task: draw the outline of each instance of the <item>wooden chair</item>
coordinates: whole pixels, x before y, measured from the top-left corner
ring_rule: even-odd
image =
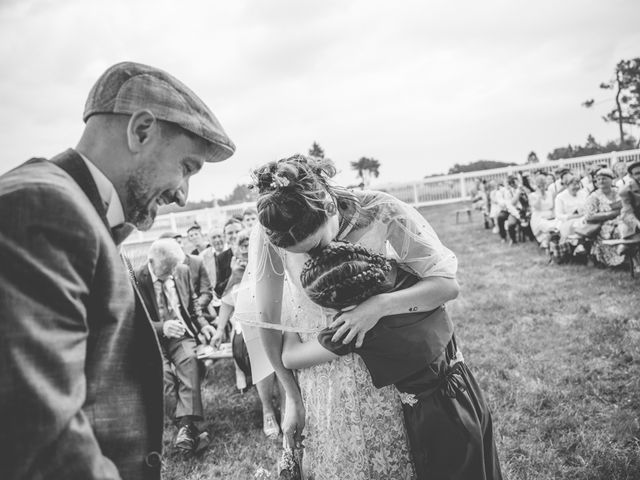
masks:
[[[628,247],[624,253],[626,262],[628,262],[631,276],[633,279],[635,276],[635,272],[634,257],[636,257],[640,251],[640,234],[638,234],[626,239],[615,239],[603,240],[601,244],[614,246],[625,245]]]
[[[462,213],[463,216],[466,214],[468,219],[468,223],[472,221],[472,210],[469,206],[468,208],[459,209],[455,211],[456,219],[456,224],[459,223],[459,218]]]

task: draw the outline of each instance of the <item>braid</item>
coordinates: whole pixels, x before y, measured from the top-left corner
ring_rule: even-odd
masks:
[[[313,253],[311,257],[305,264],[300,276],[301,284],[312,301],[324,307],[337,309],[360,303],[371,296],[387,290],[392,286],[389,281],[389,275],[392,269],[392,265],[384,256],[371,251],[361,245],[338,241],[334,241],[319,251]]]

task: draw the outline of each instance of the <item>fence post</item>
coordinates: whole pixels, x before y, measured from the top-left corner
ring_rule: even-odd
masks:
[[[613,151],[611,154],[610,165],[608,166],[613,167],[618,160],[618,153],[617,151]]]
[[[417,183],[414,182],[413,185],[413,189],[414,205],[417,205],[418,203],[418,198]]]
[[[171,228],[171,229],[173,232],[177,232],[177,227],[175,217],[173,212],[171,212],[170,214],[169,212],[169,217]]]
[[[467,197],[466,186],[465,177],[463,172],[459,173],[460,189],[461,195],[461,199],[465,199]]]

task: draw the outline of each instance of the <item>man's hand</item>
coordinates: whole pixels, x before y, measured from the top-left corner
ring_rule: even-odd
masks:
[[[285,411],[283,416],[281,428],[283,433],[283,446],[285,449],[290,448],[300,449],[304,447],[303,441],[305,437],[302,435],[305,425],[305,408],[300,396],[294,397],[286,395]]]
[[[342,344],[348,344],[356,337],[356,348],[361,347],[366,332],[373,328],[382,316],[379,302],[376,300],[377,296],[373,296],[351,310],[340,312],[335,318],[329,328],[339,327],[332,338],[331,342],[338,342],[343,337]]]
[[[216,332],[215,328],[210,325],[206,325],[201,328],[199,335],[202,342],[212,344],[212,340]]]
[[[179,338],[183,337],[186,331],[185,325],[179,320],[167,320],[163,323],[162,327],[163,335],[168,338]]]
[[[216,348],[219,348],[220,345],[224,336],[224,332],[222,328],[217,328],[214,333],[209,343]]]

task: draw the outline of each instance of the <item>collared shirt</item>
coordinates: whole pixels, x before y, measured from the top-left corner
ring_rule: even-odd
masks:
[[[156,298],[159,309],[162,310],[164,306],[163,300],[160,296],[164,295],[167,303],[167,318],[161,318],[161,320],[172,319],[183,320],[180,310],[180,302],[173,276],[169,276],[166,280],[163,281],[156,276],[149,263],[148,268],[154,287],[154,290],[156,294]],[[161,312],[162,317],[165,312]]]
[[[110,227],[118,226],[125,222],[124,211],[121,202],[115,189],[112,183],[86,156],[79,152],[77,152],[84,161],[91,174],[93,179],[96,184],[99,194],[106,207],[106,217]]]

